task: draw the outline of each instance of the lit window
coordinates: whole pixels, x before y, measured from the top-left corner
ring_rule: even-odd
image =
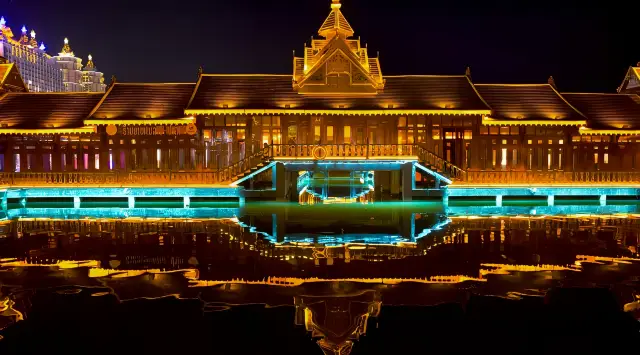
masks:
[[[326,129],[327,135],[326,139],[328,144],[333,144],[334,140],[334,127],[332,126],[327,126]]]
[[[495,167],[496,165],[496,158],[497,152],[494,148],[492,151],[492,166]]]
[[[532,144],[532,140],[528,140],[528,144],[531,145]]]
[[[599,159],[597,158],[599,158],[598,153],[594,153],[594,163],[595,163],[597,164]]]
[[[562,139],[558,141],[558,143],[559,145],[563,145],[564,141]]]
[[[246,136],[245,129],[237,129],[237,140],[244,140]]]
[[[434,140],[438,140],[441,139],[441,135],[440,130],[439,128],[432,130],[432,137]]]
[[[156,155],[157,165],[157,169],[159,169],[161,168],[161,164],[162,152],[160,148],[157,148]]]
[[[503,168],[506,167],[507,163],[507,148],[502,148],[501,155],[501,165]]]
[[[315,125],[317,126],[314,126],[314,143],[320,143],[321,139],[321,128],[319,125]]]
[[[472,138],[472,130],[464,130],[464,137],[462,137],[466,140],[471,140]]]
[[[553,142],[554,141],[550,140],[549,139],[548,144],[553,144]]]
[[[551,170],[552,166],[552,149],[548,149],[547,160],[547,170]]]
[[[505,139],[503,139],[502,142],[502,144],[507,144],[507,140]]]
[[[136,144],[136,140],[134,139],[132,139],[131,142],[132,145],[135,145]]]
[[[608,153],[604,153],[603,158],[603,162],[604,164],[608,164],[609,160],[609,155]]]
[[[513,149],[512,152],[512,166],[515,167],[516,167],[518,160],[518,158],[517,149]]]
[[[344,143],[350,143],[351,141],[351,127],[349,126],[344,126]]]
[[[510,128],[508,127],[500,127],[500,135],[509,135],[510,133]]]

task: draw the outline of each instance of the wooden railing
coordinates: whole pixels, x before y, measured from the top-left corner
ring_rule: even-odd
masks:
[[[463,184],[517,184],[560,183],[569,183],[573,184],[578,183],[588,184],[595,183],[640,183],[640,172],[612,172],[606,171],[584,172],[573,172],[551,171],[544,172],[530,171],[466,171],[466,179],[456,183]]]
[[[270,153],[272,157],[279,158],[305,158],[316,159],[339,158],[369,158],[396,157],[417,156],[417,146],[410,144],[281,144],[270,146]]]
[[[93,185],[138,185],[161,184],[213,184],[221,182],[219,178],[219,172],[157,171],[152,172],[38,172],[10,173],[0,173],[0,185],[21,186]]]
[[[264,162],[269,157],[270,149],[269,147],[264,147],[256,153],[239,161],[228,166],[218,171],[218,178],[222,181],[230,181],[239,176],[251,170],[251,168],[255,167],[259,164]]]
[[[466,180],[466,171],[460,168],[421,146],[417,145],[418,156],[420,162],[425,164],[429,167],[436,170],[440,173],[449,178],[453,180]]]

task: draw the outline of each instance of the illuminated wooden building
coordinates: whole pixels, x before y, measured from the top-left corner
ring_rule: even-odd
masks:
[[[281,155],[314,158],[308,153],[322,145],[333,155],[363,158],[378,150],[405,152],[417,147],[431,159],[425,162],[432,166],[455,168],[457,182],[486,183],[577,181],[640,181],[640,175],[631,174],[637,167],[637,139],[640,117],[640,67],[631,67],[617,94],[566,94],[559,92],[551,78],[548,83],[527,85],[477,84],[472,81],[469,69],[462,75],[383,75],[381,60],[370,55],[343,14],[338,0],[333,0],[329,15],[300,57],[294,56],[292,74],[274,75],[241,74],[235,75],[199,74],[196,83],[166,84],[124,83],[112,82],[105,94],[38,94],[9,92],[0,95],[0,168],[9,182],[68,181],[80,184],[91,182],[76,177],[91,173],[92,182],[142,183],[156,182],[225,183],[260,163],[266,145]],[[0,91],[20,91],[20,80],[9,81],[5,74]],[[28,175],[22,173],[61,172],[68,175]],[[114,181],[108,174],[121,173]]]

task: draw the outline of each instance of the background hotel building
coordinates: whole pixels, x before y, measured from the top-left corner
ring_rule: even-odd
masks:
[[[77,93],[57,94],[7,93],[0,97],[0,161],[4,172],[126,172],[143,180],[161,176],[163,172],[200,172],[183,176],[204,181],[223,182],[231,178],[226,170],[239,166],[247,170],[266,145],[271,146],[270,156],[308,156],[313,146],[323,145],[331,155],[369,156],[371,152],[400,150],[417,146],[441,171],[462,182],[589,181],[596,178],[600,181],[637,179],[631,173],[640,168],[640,99],[639,95],[640,68],[631,66],[618,93],[561,93],[552,78],[541,84],[474,84],[469,70],[460,75],[384,75],[380,59],[370,56],[341,11],[340,2],[334,0],[329,15],[301,57],[293,58],[292,74],[278,75],[223,75],[199,73],[196,83],[111,83],[105,94]],[[79,76],[79,64],[65,44],[60,56],[60,62],[73,63],[67,69],[66,80]]]
[[[15,39],[11,28],[7,26],[4,18],[0,18],[0,56],[10,63],[15,63],[27,87],[29,92],[105,92],[104,74],[97,71],[91,57],[83,71],[81,59],[75,57],[69,46],[67,38],[61,53],[57,56],[53,57],[47,54],[44,43],[37,44],[35,30],[28,33],[27,28],[23,26],[20,39]]]

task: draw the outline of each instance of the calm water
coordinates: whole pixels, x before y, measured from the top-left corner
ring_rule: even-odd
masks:
[[[122,209],[96,206],[80,209],[55,208],[45,204],[7,211],[7,219],[0,223],[0,327],[13,330],[21,319],[40,319],[43,304],[66,307],[60,299],[77,299],[70,304],[98,302],[90,313],[108,303],[134,305],[142,299],[155,300],[160,310],[151,312],[155,318],[183,300],[185,310],[204,309],[193,313],[221,320],[246,332],[250,320],[275,323],[260,328],[259,335],[281,323],[277,336],[284,336],[299,353],[344,353],[353,347],[354,353],[371,353],[377,346],[374,340],[363,341],[359,336],[392,338],[391,324],[412,315],[422,325],[426,318],[442,321],[456,318],[428,307],[443,304],[468,304],[471,296],[496,296],[505,301],[540,299],[553,287],[608,288],[618,309],[629,308],[640,296],[640,261],[638,257],[640,218],[637,205],[536,207],[525,204],[506,207],[449,206],[433,203],[375,203],[319,204],[311,197],[308,204],[263,203],[202,205],[197,209],[150,208],[142,209]],[[231,330],[211,330],[232,338]],[[188,302],[197,299],[198,307]]]

